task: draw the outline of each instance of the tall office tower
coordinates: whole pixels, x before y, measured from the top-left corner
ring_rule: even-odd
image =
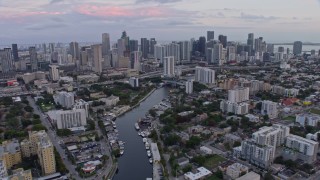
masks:
[[[223,48],[226,48],[227,44],[227,36],[221,35],[219,35],[219,38],[218,38],[220,42],[223,46]]]
[[[214,46],[214,50],[213,57],[214,61],[213,63],[215,64],[219,64],[220,66],[223,62],[222,61],[222,55],[223,45],[220,43],[216,44]]]
[[[17,44],[12,44],[12,50],[13,60],[17,62],[18,61],[19,61],[18,51],[18,47]]]
[[[270,119],[271,118],[272,119],[277,118],[278,114],[278,107],[276,102],[268,101],[264,100],[262,103],[261,110],[261,114],[264,115],[268,115]]]
[[[166,56],[174,56],[175,62],[176,63],[180,63],[180,47],[178,43],[172,42],[174,43],[171,43],[165,46],[166,48]]]
[[[59,66],[53,65],[49,65],[49,71],[50,79],[53,81],[58,81],[60,79],[59,70]]]
[[[198,67],[197,65],[195,73],[195,81],[207,84],[214,84],[215,82],[215,71],[205,67]]]
[[[102,45],[100,44],[95,44],[97,45],[93,45],[91,46],[92,52],[92,61],[94,69],[93,68],[94,72],[101,73],[102,71]]]
[[[175,74],[175,61],[174,56],[167,56],[169,57],[164,57],[164,61],[163,65],[164,69],[164,76],[169,77],[173,77]]]
[[[29,47],[29,53],[31,66],[31,70],[33,71],[37,71],[38,69],[38,62],[36,48],[34,47]]]
[[[280,46],[278,48],[278,52],[280,53],[284,53],[284,47]]]
[[[2,50],[0,50],[0,60],[2,71],[3,72],[8,72],[13,70],[13,66],[14,62],[13,61],[12,52],[10,48],[5,48]]]
[[[152,56],[153,57],[154,57],[155,45],[157,44],[157,40],[156,42],[155,38],[151,38],[150,41],[150,53]]]
[[[191,58],[190,59],[191,53],[191,45],[190,41],[183,41],[179,43],[180,47],[180,56],[181,60],[184,60],[189,62]]]
[[[126,51],[125,39],[121,39],[123,38],[119,39],[118,40],[117,45],[118,55],[119,57],[123,57],[124,56],[124,52]]]
[[[206,59],[208,63],[209,64],[213,64],[215,62],[214,57],[214,48],[207,48],[206,55]]]
[[[107,33],[103,33],[102,36],[102,55],[103,57],[107,55],[108,55],[109,52],[111,48],[110,47],[110,35]]]
[[[136,69],[134,70],[140,71],[140,64],[142,60],[142,52],[138,51],[133,51],[132,53],[131,51],[130,61],[130,65],[131,69]]]
[[[46,43],[43,43],[42,45],[42,49],[45,55],[46,53],[47,55],[47,48]]]
[[[149,50],[150,50],[149,45],[149,40],[146,38],[141,38],[141,46],[142,56],[145,60],[146,59],[148,58]]]
[[[214,31],[207,31],[207,41],[215,40],[214,39]]]
[[[139,50],[139,47],[138,40],[130,40],[129,42],[129,46],[130,52],[137,51]]]
[[[203,36],[199,38],[199,40],[198,49],[201,55],[201,56],[205,56],[206,52],[206,38]]]
[[[257,52],[261,53],[262,51],[262,42],[261,38],[256,38],[258,39],[255,39],[254,49],[257,54]]]
[[[244,102],[249,100],[249,87],[244,88],[242,87],[238,88],[236,88],[228,91],[228,101],[232,102],[233,103],[237,103]]]
[[[300,41],[295,41],[293,45],[293,54],[296,55],[300,55],[302,53],[302,49],[303,43]]]
[[[193,92],[193,80],[188,80],[187,82],[186,80],[185,88],[185,92],[188,94],[192,94]]]
[[[130,42],[129,35],[128,37],[126,31],[123,31],[122,34],[121,39],[124,39],[125,45],[125,50],[127,55],[129,51],[130,46],[129,48],[129,40]]]
[[[227,49],[228,61],[235,61],[236,59],[236,47],[234,46],[228,46]]]
[[[274,44],[267,44],[267,52],[270,53],[274,53]]]
[[[320,56],[320,49],[318,52],[318,56]]]
[[[80,56],[79,45],[77,42],[71,42],[69,45],[69,49],[70,53],[72,56],[73,60],[80,60]]]
[[[288,47],[287,49],[287,55],[291,54],[290,53],[290,49]]]
[[[166,50],[165,46],[158,44],[156,44],[155,47],[155,59],[158,60],[162,65],[164,61],[164,57],[166,57]]]
[[[50,53],[54,53],[55,49],[55,44],[53,43],[49,43],[49,51]]]
[[[254,49],[254,34],[253,33],[249,33],[248,36],[247,45],[251,46],[250,47],[250,50],[253,51]],[[250,55],[252,55],[251,53]]]

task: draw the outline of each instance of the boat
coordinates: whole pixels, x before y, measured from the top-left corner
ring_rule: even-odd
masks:
[[[145,138],[143,138],[143,142],[146,143],[147,141],[147,139]]]
[[[152,164],[153,163],[153,159],[151,158],[149,158],[149,162]]]
[[[115,123],[113,126],[114,130],[115,129],[117,128]]]
[[[140,130],[139,124],[137,123],[135,123],[135,128],[136,130]]]
[[[120,150],[120,155],[123,155],[124,154],[124,150],[122,150],[124,149]]]
[[[138,131],[138,135],[141,136],[141,133],[139,132]]]
[[[143,132],[140,133],[142,137],[145,137],[145,133]]]
[[[151,157],[151,151],[149,149],[147,152],[148,157]]]
[[[148,151],[150,148],[150,146],[148,142],[145,143],[145,147]]]

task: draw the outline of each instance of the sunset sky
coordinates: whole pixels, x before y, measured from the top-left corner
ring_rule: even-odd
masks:
[[[253,32],[257,36],[262,36],[269,42],[289,42],[297,40],[313,42],[320,42],[320,0],[0,0],[0,44],[14,43],[69,42],[69,41],[92,42],[100,41],[102,32],[109,32],[113,41],[120,37],[123,30],[133,39],[138,39],[142,37],[156,37],[159,41],[180,40],[187,40],[193,37],[197,38],[202,35],[206,35],[207,30],[216,30],[216,35],[223,34],[228,36],[228,40],[245,41],[249,32]]]

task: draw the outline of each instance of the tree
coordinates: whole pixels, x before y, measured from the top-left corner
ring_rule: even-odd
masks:
[[[150,109],[149,112],[149,113],[152,117],[156,117],[157,114],[155,110],[154,109]]]
[[[41,124],[35,124],[34,126],[33,124],[32,130],[35,131],[47,130],[47,128]]]
[[[164,143],[165,145],[170,146],[175,145],[179,143],[181,139],[180,137],[174,134],[175,135],[169,135],[166,139],[165,137]]]
[[[221,179],[223,179],[223,175],[222,171],[218,169],[215,174],[215,176]]]
[[[72,134],[71,130],[67,129],[58,129],[57,131],[57,135],[62,137],[63,136],[68,136]]]
[[[199,145],[200,145],[201,139],[197,136],[191,136],[189,140],[186,142],[186,146],[189,148],[193,148]]]
[[[24,110],[28,112],[32,112],[33,110],[34,109],[30,106],[26,106],[25,105]]]

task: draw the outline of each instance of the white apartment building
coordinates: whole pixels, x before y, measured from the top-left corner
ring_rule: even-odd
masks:
[[[50,65],[49,67],[49,71],[50,79],[53,81],[58,81],[60,79],[59,70],[59,66],[55,65]]]
[[[232,178],[230,179],[235,179],[239,177],[243,174],[249,173],[248,172],[249,168],[246,166],[242,164],[238,163],[235,163],[227,167],[226,174]]]
[[[85,109],[71,109],[73,110],[68,110],[64,111],[60,110],[56,111],[52,111],[48,112],[48,114],[51,120],[56,124],[58,129],[65,129],[70,128],[83,126],[87,125],[87,122]]]
[[[130,83],[131,87],[135,87],[133,88],[139,87],[139,78],[133,77],[132,76],[129,80],[129,85]]]
[[[235,103],[230,101],[226,101],[224,100],[220,102],[220,108],[222,112],[233,113],[239,115],[241,115],[248,114],[249,108],[249,104],[247,103]]]
[[[313,127],[317,126],[320,121],[320,116],[315,114],[307,113],[303,114],[297,114],[296,117],[296,122],[303,126],[303,127],[307,125],[309,126],[313,126]]]
[[[274,124],[274,125],[270,127],[266,126],[260,128],[259,130],[252,134],[252,138],[255,142],[256,143],[262,145],[269,145],[275,147],[277,147],[284,143],[287,136],[289,136],[290,129],[289,127],[277,124]]]
[[[185,87],[185,92],[188,94],[192,94],[193,92],[193,80],[190,80],[186,82]]]
[[[249,87],[244,87],[246,88],[241,87],[240,88],[236,88],[228,91],[228,101],[235,103],[244,102],[249,100]]]
[[[69,109],[70,107],[71,109],[74,104],[74,94],[70,92],[60,91],[62,92],[58,92],[55,96],[54,94],[54,100],[56,104],[60,104],[61,106]]]
[[[261,114],[264,115],[268,115],[269,117],[269,118],[273,119],[277,117],[278,115],[278,107],[276,102],[268,101],[264,100],[263,102],[262,100]]]
[[[84,109],[85,111],[86,116],[88,119],[89,115],[89,103],[81,99],[79,100],[77,100],[74,105],[74,109]]]
[[[195,81],[207,84],[214,84],[215,82],[215,71],[205,67],[196,67],[195,74]]]
[[[163,64],[164,70],[164,74],[162,74],[166,77],[173,77],[175,74],[175,61],[174,56],[168,56],[170,57],[165,57],[164,60]]]
[[[283,156],[294,160],[297,159],[301,159],[308,163],[313,163],[317,158],[318,147],[319,143],[312,140],[307,139],[302,137],[290,134],[286,139],[285,147],[286,146],[288,148],[294,150],[292,151],[291,151],[288,156]],[[288,151],[284,150],[284,152],[283,154],[287,155],[286,153],[290,152]]]

